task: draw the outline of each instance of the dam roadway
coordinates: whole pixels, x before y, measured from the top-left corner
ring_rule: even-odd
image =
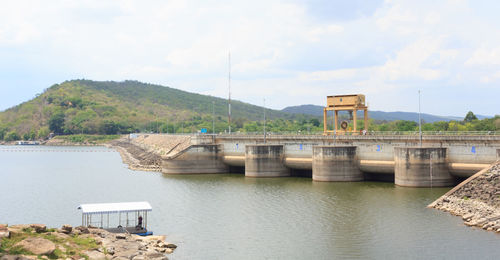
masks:
[[[312,135],[267,135],[265,144],[263,135],[235,135],[196,135],[191,137],[191,143],[187,148],[172,156],[164,156],[162,163],[162,172],[166,174],[184,174],[227,173],[233,170],[244,170],[247,177],[285,177],[299,174],[312,176],[313,181],[337,181],[394,180],[396,185],[412,187],[434,187],[453,186],[461,178],[465,178],[488,166],[500,158],[500,135],[424,135],[420,146],[420,137],[416,135],[342,135],[334,136]]]

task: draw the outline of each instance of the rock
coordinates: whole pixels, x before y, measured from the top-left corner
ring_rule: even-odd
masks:
[[[30,260],[32,259],[27,257],[20,255],[22,256],[16,255],[5,255],[1,257],[0,256],[0,260]]]
[[[125,239],[128,237],[124,234],[118,234],[114,237],[117,239]]]
[[[102,260],[106,259],[106,256],[102,253],[98,251],[95,250],[91,251],[86,251],[83,253],[89,257],[89,259]]]
[[[115,254],[115,250],[114,247],[108,247],[107,249],[106,247],[106,252],[111,255],[114,255]]]
[[[154,251],[150,252],[148,252],[147,251],[146,256],[148,259],[153,258],[160,258],[164,257],[164,254]]]
[[[10,237],[10,232],[7,227],[7,225],[4,225],[0,224],[0,241],[2,238],[6,238]]]
[[[15,244],[15,246],[19,246],[37,255],[48,255],[52,253],[56,248],[55,244],[49,240],[43,238],[37,237],[29,237]]]
[[[68,238],[71,237],[67,234],[57,232],[54,232],[50,234],[60,239],[64,239],[63,240]]]
[[[42,224],[32,224],[29,226],[35,230],[35,232],[39,233],[46,232],[47,228],[46,229],[46,225]]]
[[[61,227],[62,233],[68,234],[71,233],[72,229],[73,229],[72,226],[68,224],[65,224]]]
[[[174,250],[171,248],[166,248],[164,253],[170,254],[173,253]]]
[[[132,260],[142,260],[146,259],[145,256],[141,255],[138,255],[134,257],[133,256]]]
[[[480,226],[485,224],[488,220],[486,218],[482,218],[480,219],[475,222],[475,225]]]
[[[166,246],[168,248],[174,249],[178,247],[176,245],[171,243],[167,243]]]
[[[81,233],[85,234],[89,234],[90,232],[88,228],[83,226],[78,226],[73,229],[79,230]]]
[[[471,219],[474,215],[475,214],[469,213],[464,215],[463,214],[462,219],[465,221],[467,221]]]
[[[66,253],[67,251],[67,250],[64,246],[60,245],[57,246],[57,247],[61,252]]]

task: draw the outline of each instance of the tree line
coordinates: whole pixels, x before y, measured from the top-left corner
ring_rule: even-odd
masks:
[[[86,112],[81,113],[69,118],[62,112],[56,112],[48,119],[48,125],[21,134],[4,126],[0,126],[0,140],[6,141],[43,139],[48,137],[51,132],[57,135],[72,135],[79,134],[108,135],[125,134],[138,132],[157,133],[195,133],[204,128],[209,133],[223,133],[228,131],[227,121],[219,116],[214,118],[210,115],[200,116],[194,116],[188,120],[179,121],[155,120],[141,124],[137,124],[121,121],[115,121],[107,119],[93,121],[93,117]],[[470,111],[461,121],[442,121],[422,124],[422,131],[500,131],[500,115],[480,120]],[[279,119],[265,121],[266,131],[270,133],[290,132],[301,133],[319,133],[323,131],[323,121],[317,118]],[[402,120],[386,122],[382,121],[375,121],[370,119],[368,131],[419,131],[418,122]],[[264,120],[252,121],[241,118],[235,118],[232,122],[231,127],[233,132],[252,133],[259,133],[264,131]],[[364,129],[364,120],[358,120],[358,129]],[[352,130],[352,120],[348,125]]]

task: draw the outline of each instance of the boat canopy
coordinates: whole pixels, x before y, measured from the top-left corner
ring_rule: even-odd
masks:
[[[95,214],[118,213],[136,212],[141,211],[152,211],[152,208],[149,202],[144,201],[142,202],[133,202],[111,203],[85,204],[81,204],[77,209],[81,209],[83,214]]]

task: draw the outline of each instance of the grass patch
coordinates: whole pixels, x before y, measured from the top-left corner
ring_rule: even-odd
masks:
[[[82,134],[78,135],[65,135],[57,136],[54,138],[58,139],[73,143],[82,143],[99,144],[104,143],[120,138],[120,135],[89,135]]]
[[[11,250],[18,250],[13,246],[17,243],[28,237],[28,234],[24,233],[11,233],[11,238],[3,238],[1,241],[0,252],[12,253],[11,252]]]
[[[89,259],[83,252],[98,249],[99,247],[95,239],[87,236],[73,235],[74,236],[61,237],[51,232],[43,233],[36,233],[31,231],[34,229],[28,228],[24,228],[21,233],[20,231],[12,233],[10,238],[2,238],[0,246],[0,256],[4,254],[21,255],[32,255],[34,254],[19,246],[15,246],[15,244],[29,237],[39,237],[52,241],[56,246],[56,250],[51,254],[47,256],[50,259],[63,259],[74,256],[79,256],[82,258]],[[38,256],[39,259],[42,256]]]
[[[60,249],[55,249],[49,256],[48,254],[48,258],[51,259],[60,259],[66,256],[65,255]]]
[[[467,196],[463,196],[462,200],[463,199],[464,200],[468,200],[470,198]]]
[[[71,238],[71,241],[77,245],[83,250],[96,249],[98,248],[98,246],[96,242],[93,238],[81,237],[77,235]]]
[[[26,228],[23,228],[22,231],[26,233],[32,233],[33,229],[30,227]]]
[[[26,250],[20,246],[13,246],[15,247],[11,247],[8,251],[9,254],[18,255],[33,255],[33,253],[27,250]]]

